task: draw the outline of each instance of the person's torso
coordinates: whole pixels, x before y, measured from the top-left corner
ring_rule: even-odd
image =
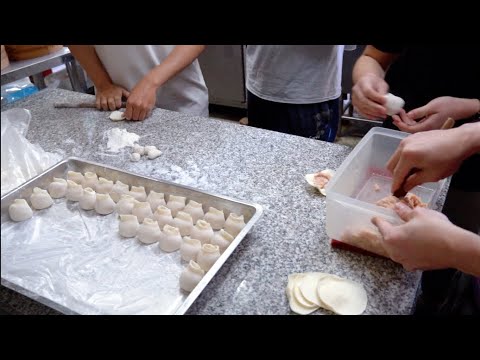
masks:
[[[114,83],[131,91],[138,82],[151,70],[158,65],[168,56],[176,45],[95,45],[95,49],[98,56],[105,68]],[[193,114],[203,116],[208,116],[208,93],[198,61],[196,60],[158,89],[157,96],[156,106],[160,108]]]
[[[466,98],[480,98],[480,46],[472,45],[438,45],[406,46],[403,53],[395,63],[391,66],[386,75],[386,80],[390,87],[390,92],[404,99],[406,111],[425,105],[436,97],[447,96]]]
[[[247,79],[247,88],[255,95],[266,100],[285,103],[302,104],[316,103],[331,100],[339,97],[341,93],[341,76],[344,45],[248,45],[246,51]]]

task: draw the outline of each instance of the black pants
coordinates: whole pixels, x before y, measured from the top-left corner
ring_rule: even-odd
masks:
[[[337,133],[340,117],[340,105],[339,98],[321,103],[307,104],[297,104],[279,103],[266,100],[260,98],[248,91],[248,123],[252,126],[274,131],[332,142],[334,141]]]
[[[416,302],[414,315],[480,315],[480,310],[474,300],[474,277],[453,269],[443,269],[445,270],[423,271],[421,282],[421,292]],[[475,154],[465,161],[452,177],[448,194],[442,211],[455,225],[478,234],[480,230],[480,179],[478,175],[480,168],[480,154]],[[384,127],[399,130],[388,118],[384,123]]]

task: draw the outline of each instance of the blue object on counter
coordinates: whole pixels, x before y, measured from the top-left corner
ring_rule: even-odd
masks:
[[[37,87],[29,81],[20,80],[20,81],[15,82],[2,86],[1,93],[1,97],[2,105],[4,104],[11,103],[18,100],[26,97],[30,95],[39,91]]]

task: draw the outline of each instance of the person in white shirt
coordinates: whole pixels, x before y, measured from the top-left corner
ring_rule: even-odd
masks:
[[[341,84],[344,45],[248,45],[246,49],[246,62],[247,74],[246,85],[248,92],[248,123],[253,126],[276,131],[333,142],[335,139],[340,118],[340,108]],[[349,45],[347,50],[354,50],[355,46]]]
[[[197,58],[205,50],[205,45],[69,45],[71,52],[85,70],[95,85],[97,108],[101,110],[114,110],[121,107],[122,98],[126,99],[126,106],[125,115],[127,120],[144,120],[155,106],[161,108],[195,115],[208,117],[208,92]]]

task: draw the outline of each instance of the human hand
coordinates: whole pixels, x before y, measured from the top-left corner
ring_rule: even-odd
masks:
[[[415,186],[428,182],[434,182],[450,176],[458,169],[462,162],[470,153],[470,149],[464,148],[461,143],[465,129],[462,125],[462,127],[448,130],[435,130],[413,134],[402,140],[395,152],[386,164],[387,169],[393,174],[392,189],[392,193],[399,189],[406,179],[403,189],[408,192]],[[407,176],[414,167],[416,170],[412,175]]]
[[[352,103],[361,114],[369,119],[378,119],[380,118],[385,119],[387,114],[385,94],[387,94],[389,87],[384,79],[374,74],[369,73],[360,78],[352,89]]]
[[[407,270],[423,270],[449,268],[452,263],[453,245],[449,242],[456,237],[456,227],[450,222],[446,216],[436,211],[419,207],[412,209],[400,202],[396,204],[394,209],[397,213],[406,223],[399,225],[393,225],[380,217],[373,217],[372,222],[379,230],[383,237],[383,246],[389,256],[392,260],[401,264]]]
[[[109,84],[104,87],[97,87],[96,92],[96,105],[97,109],[106,111],[108,110],[113,111],[121,108],[122,102],[122,96],[128,99],[130,93],[124,88],[114,84]]]
[[[480,101],[476,99],[467,99],[445,96],[434,99],[424,106],[412,110],[407,113],[403,111],[398,115],[392,116],[393,122],[400,130],[412,133],[429,130],[440,129],[447,119],[450,117],[456,120],[468,118],[478,112],[480,107]]]
[[[155,105],[156,101],[156,94],[157,88],[149,78],[148,76],[145,76],[132,90],[130,95],[127,101],[126,107],[125,116],[127,120],[143,120],[150,115],[151,111]]]

